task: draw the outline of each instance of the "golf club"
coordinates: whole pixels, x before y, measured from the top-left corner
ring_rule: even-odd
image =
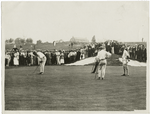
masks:
[[[95,80],[97,76],[98,78],[98,65],[95,72]]]
[[[30,74],[26,74],[28,75],[26,76],[34,74],[36,70],[37,70],[39,66],[37,66],[34,71]]]
[[[94,68],[95,68],[95,64],[93,64],[91,72],[93,72]]]

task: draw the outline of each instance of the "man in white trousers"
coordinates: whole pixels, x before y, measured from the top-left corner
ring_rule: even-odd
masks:
[[[47,59],[45,55],[41,52],[38,52],[34,51],[33,54],[38,57],[38,58],[40,61],[40,73],[38,74],[44,74],[44,67]]]
[[[129,76],[129,71],[128,64],[130,56],[127,50],[128,49],[124,47],[124,49],[122,57],[122,61],[124,73],[122,76],[126,76],[126,72],[127,72],[127,76]]]
[[[101,77],[103,81],[103,78],[104,80],[106,68],[107,62],[107,60],[105,60],[111,56],[111,53],[108,52],[104,50],[106,48],[104,46],[100,46],[99,49],[99,51],[96,57],[96,61],[100,62],[99,63],[98,72],[98,79],[99,81]]]

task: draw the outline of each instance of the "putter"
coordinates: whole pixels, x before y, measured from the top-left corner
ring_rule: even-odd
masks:
[[[96,64],[93,64],[92,69],[91,73],[92,72],[93,72],[95,65]]]
[[[97,76],[97,73],[95,73],[95,80]]]
[[[95,75],[95,80],[97,76],[98,78],[98,68],[96,68]]]
[[[39,66],[37,66],[34,71],[30,74],[27,74],[27,76],[34,74],[36,70],[37,70]]]
[[[95,80],[97,76],[98,78],[98,65],[95,72]]]
[[[93,71],[90,73],[95,73],[96,70],[98,66],[99,62],[95,62],[95,63],[92,68]]]

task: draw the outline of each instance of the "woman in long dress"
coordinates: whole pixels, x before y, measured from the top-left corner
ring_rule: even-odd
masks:
[[[14,58],[13,61],[15,66],[18,66],[19,64],[19,52],[16,50],[14,54]]]
[[[64,65],[64,52],[62,50],[60,56],[60,61],[61,65]]]

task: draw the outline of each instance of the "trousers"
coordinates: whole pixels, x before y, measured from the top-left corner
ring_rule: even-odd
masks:
[[[106,65],[107,64],[103,65],[100,65],[98,69],[98,77],[100,77],[104,78],[105,77]]]
[[[42,63],[40,63],[40,72],[43,72],[44,74],[44,67],[47,59],[48,58],[44,57],[43,56]]]

